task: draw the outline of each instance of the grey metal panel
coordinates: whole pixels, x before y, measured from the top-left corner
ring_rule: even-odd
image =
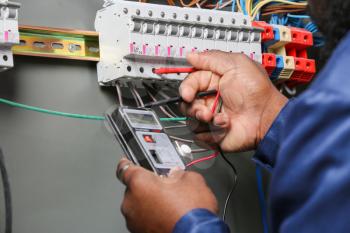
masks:
[[[115,178],[115,167],[121,152],[112,135],[107,131],[103,122],[62,118],[35,113],[0,105],[0,143],[6,156],[13,196],[14,233],[64,233],[91,233],[95,232],[114,233],[127,233],[124,220],[119,211],[124,189]],[[35,58],[15,57],[15,69],[0,74],[0,96],[23,103],[69,112],[100,115],[115,102],[114,88],[100,88],[97,83],[96,66],[92,63]],[[82,0],[21,0],[20,23],[24,24],[83,29],[92,30],[96,11],[101,8],[102,1]],[[231,156],[240,174],[238,187],[230,204],[228,218],[233,232],[262,232],[254,171],[254,166],[249,159],[249,153]],[[208,184],[212,187],[222,206],[232,183],[232,173],[221,159],[214,166],[200,172],[206,176]],[[3,215],[3,206],[1,202],[0,209],[1,218]],[[3,222],[0,218],[0,232],[2,232]]]

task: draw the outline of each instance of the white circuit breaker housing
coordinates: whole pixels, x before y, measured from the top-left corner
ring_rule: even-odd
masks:
[[[13,45],[19,44],[18,16],[18,10],[21,4],[4,0],[0,0],[0,72],[8,69],[13,67],[13,54],[11,49]]]
[[[262,57],[261,40],[261,29],[253,27],[249,18],[240,13],[194,8],[184,8],[172,6],[151,4],[127,1],[115,0],[104,8],[98,11],[95,23],[95,28],[99,32],[100,52],[100,61],[98,65],[98,80],[101,85],[111,85],[118,80],[125,78],[134,78],[180,80],[184,79],[187,74],[175,74],[160,76],[153,73],[153,68],[166,67],[188,67],[186,60],[186,54],[191,51],[220,50],[228,52],[234,52],[243,53],[261,64]]]

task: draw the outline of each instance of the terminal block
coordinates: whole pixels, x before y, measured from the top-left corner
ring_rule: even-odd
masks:
[[[11,49],[13,45],[19,44],[18,16],[18,9],[20,8],[20,4],[14,2],[6,1],[0,1],[0,72],[8,69],[13,67],[13,54]]]
[[[274,40],[274,34],[273,27],[267,23],[263,21],[253,21],[252,24],[253,26],[258,27],[264,30],[262,31],[261,36],[261,41],[264,42],[270,41]]]
[[[295,69],[295,63],[293,57],[277,55],[276,58],[276,69],[272,72],[271,77],[270,75],[272,81],[277,84],[282,83],[290,79]]]
[[[219,50],[229,52],[244,53],[252,59],[260,63],[262,62],[261,37],[262,28],[253,26],[249,18],[241,13],[235,13],[194,8],[185,8],[127,1],[119,1],[107,5],[96,14],[95,28],[99,32],[100,52],[100,61],[97,66],[98,74],[98,80],[101,85],[112,85],[117,81],[128,79],[183,80],[187,74],[172,74],[161,76],[153,73],[154,68],[165,67],[188,67],[186,59],[187,54],[194,51]]]
[[[280,25],[270,25],[273,26],[274,38],[273,40],[267,42],[266,44],[269,52],[274,52],[272,51],[277,50],[282,47],[283,47],[287,44],[289,44],[292,40],[291,30],[288,27]]]
[[[271,53],[264,53],[262,56],[262,64],[265,69],[267,72],[270,77],[274,71],[275,70],[277,66],[276,55]]]
[[[295,64],[295,70],[290,78],[286,84],[290,87],[294,87],[300,84],[306,84],[311,82],[316,73],[316,68],[315,61],[311,59],[299,58],[294,58]]]

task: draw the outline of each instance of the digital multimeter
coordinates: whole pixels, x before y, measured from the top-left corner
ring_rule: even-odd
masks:
[[[153,110],[146,108],[120,107],[105,115],[115,135],[127,156],[132,162],[145,168],[153,171],[160,175],[167,175],[170,169],[176,167],[183,169],[186,169],[180,155],[176,149],[168,136],[165,132],[158,118]]]

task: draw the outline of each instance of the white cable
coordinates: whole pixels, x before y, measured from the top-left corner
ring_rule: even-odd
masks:
[[[295,87],[291,89],[286,85],[284,84],[283,86],[285,90],[289,95],[294,96],[296,95],[296,88]]]
[[[128,83],[128,86],[133,97],[136,103],[137,107],[140,107],[141,105],[141,103],[140,103],[138,98],[137,97],[135,92],[134,91],[131,83]]]
[[[116,83],[116,88],[119,102],[120,107],[121,106],[123,106],[122,92],[121,91],[119,83]]]
[[[183,142],[188,143],[194,143],[194,141],[192,140],[182,138],[174,136],[169,136],[170,139],[171,137],[171,139]]]
[[[144,103],[139,93],[133,85],[132,88],[132,89],[136,96],[142,108],[143,106],[144,108]]]

